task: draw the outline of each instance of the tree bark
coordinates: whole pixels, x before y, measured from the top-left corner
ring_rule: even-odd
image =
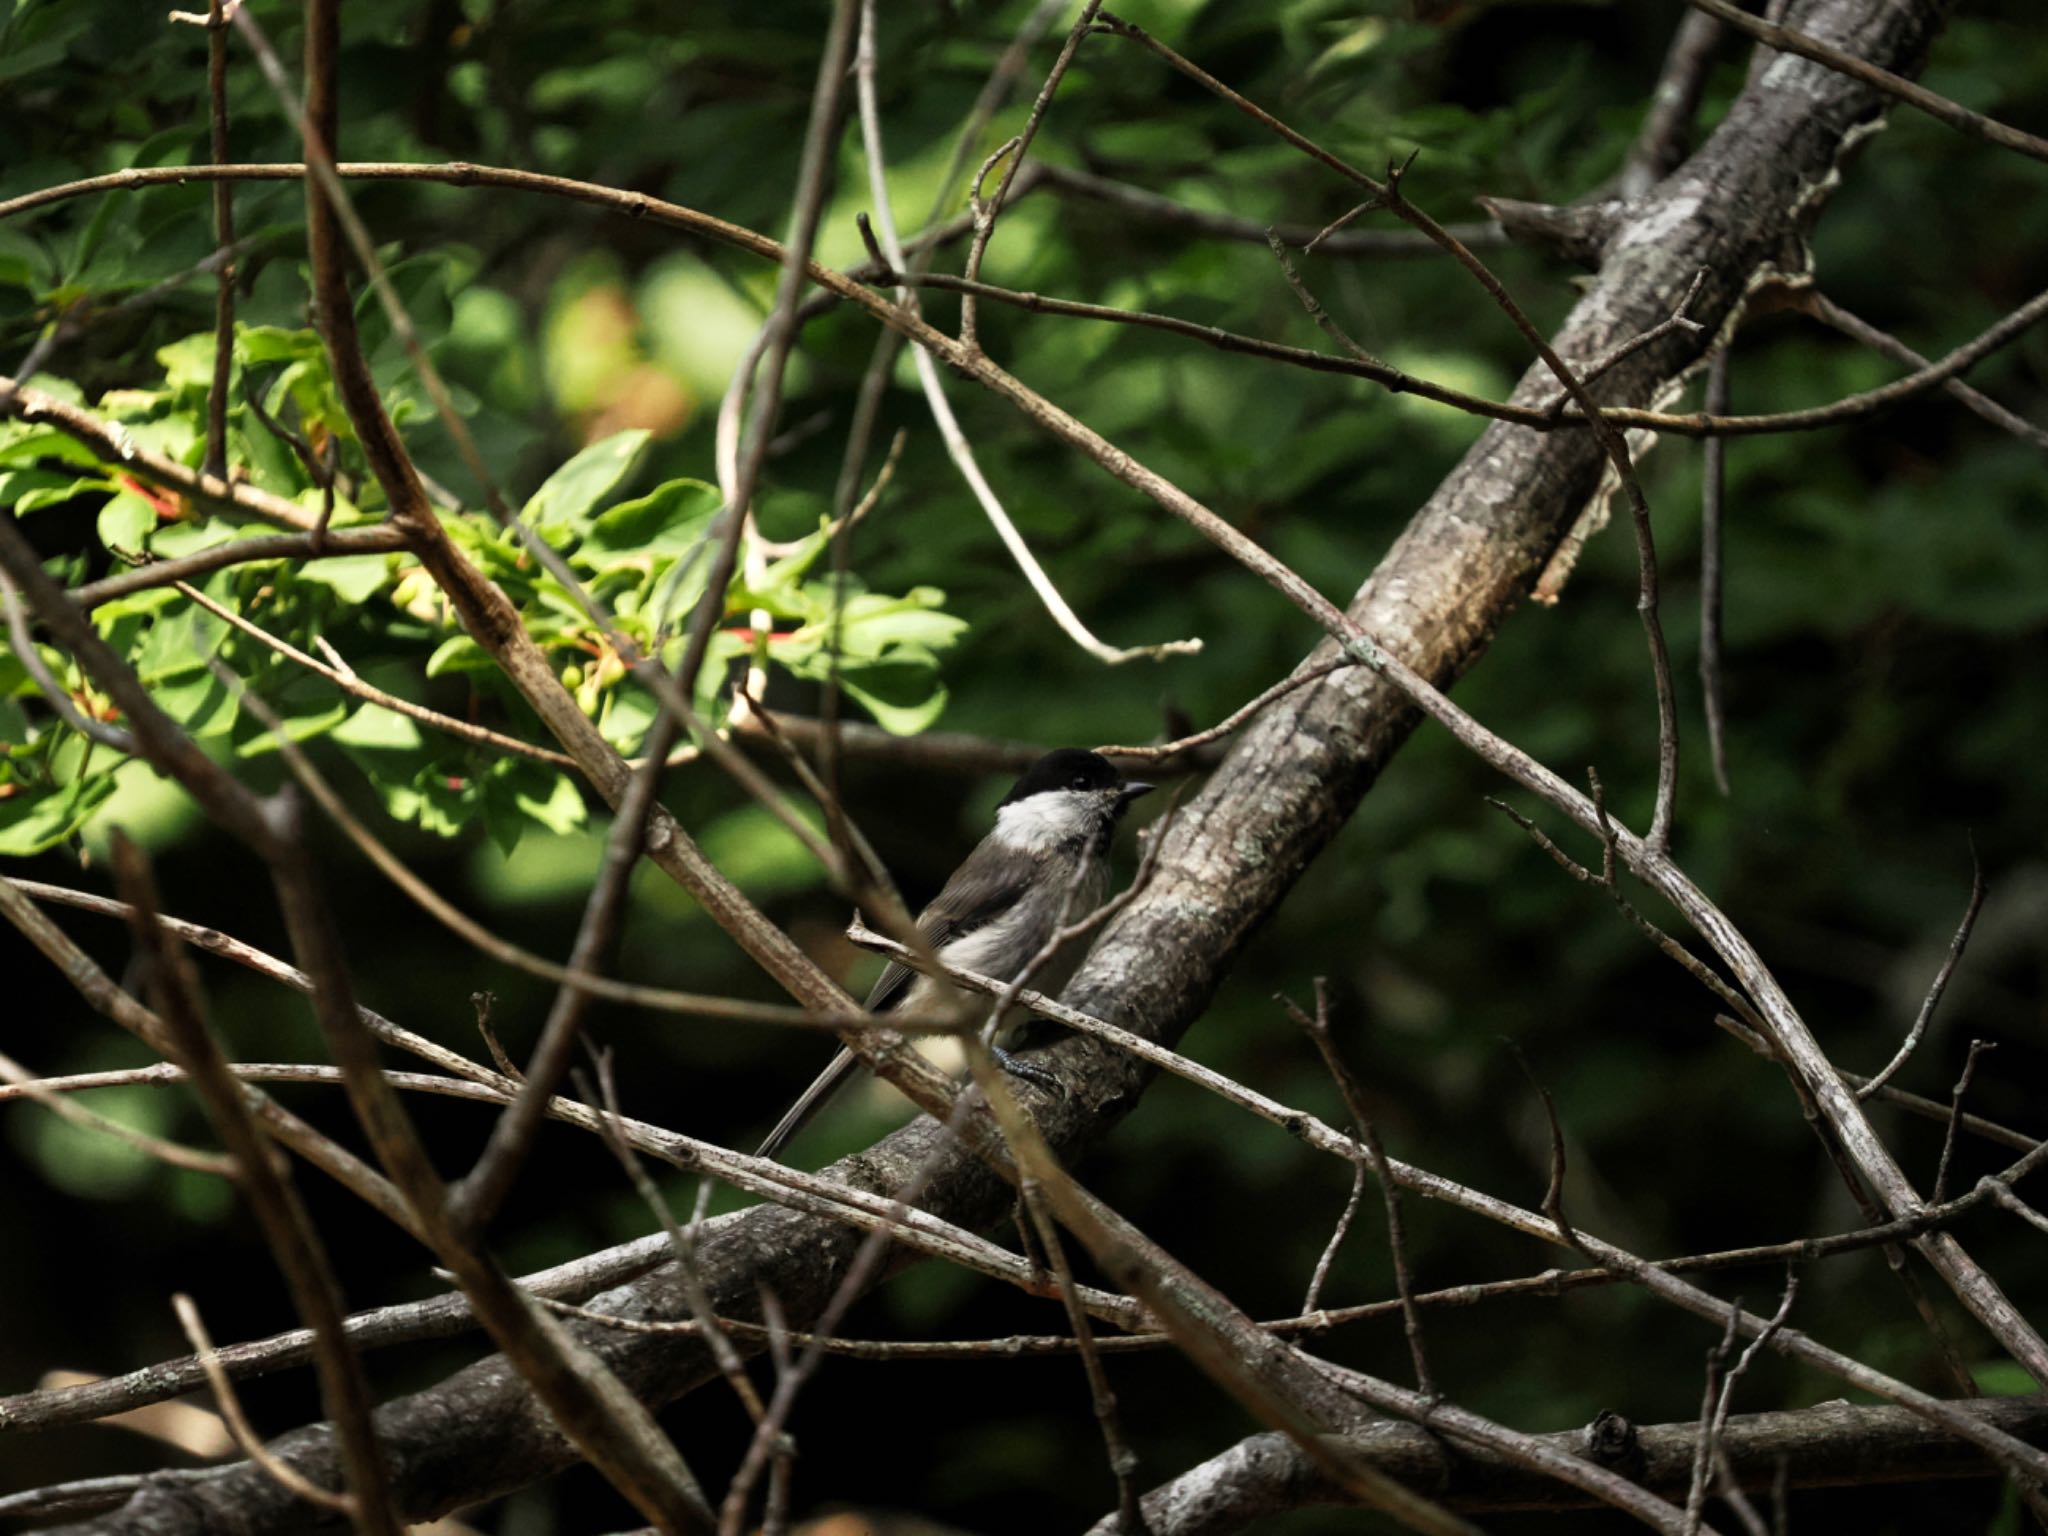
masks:
[[[1114,920],[1063,997],[1074,1006],[1169,1042],[1201,1015],[1239,949],[1341,827],[1419,718],[1401,695],[1362,667],[1338,672],[1279,701],[1245,732],[1198,796],[1175,818],[1148,889]],[[1804,269],[1803,229],[1827,194],[1840,156],[1884,105],[1871,89],[1804,60],[1781,58],[1743,93],[1697,153],[1617,217],[1598,276],[1554,340],[1559,354],[1581,366],[1665,319],[1698,271],[1707,275],[1692,311],[1704,335],[1673,334],[1623,361],[1596,386],[1603,402],[1648,403],[1700,356],[1762,268]],[[1495,423],[1435,492],[1348,607],[1352,617],[1423,676],[1446,687],[1476,660],[1597,491],[1603,461],[1590,432],[1536,432]],[[492,1357],[377,1412],[403,1510],[419,1520],[514,1489],[569,1463],[574,1453],[503,1358]],[[822,1220],[763,1205],[709,1223],[700,1248],[706,1286],[721,1314],[756,1317],[758,1286],[773,1288],[792,1327],[804,1328],[832,1293],[857,1243],[857,1233]],[[142,1489],[120,1509],[68,1529],[103,1533],[304,1532],[332,1525],[244,1464],[204,1484]],[[1135,1106],[1150,1071],[1108,1048],[1075,1038],[1042,1054],[1071,1091],[1039,1112],[1048,1139],[1064,1158],[1077,1157]],[[1821,0],[1801,11],[1802,28],[1898,73],[1916,73],[1953,0]],[[632,1335],[581,1324],[577,1332],[631,1388],[655,1404],[671,1401],[715,1375],[703,1349],[686,1338]],[[1008,1211],[1008,1189],[964,1150],[945,1154],[923,1204],[951,1221],[983,1227]],[[924,1120],[833,1166],[833,1177],[888,1193],[931,1153],[936,1127]],[[595,1309],[631,1317],[677,1319],[690,1315],[678,1277],[667,1267],[592,1300]],[[316,1480],[333,1481],[333,1445],[324,1425],[283,1435],[272,1447]],[[1545,403],[1557,384],[1539,364],[1520,383],[1517,400]],[[1304,667],[1336,656],[1327,642],[1310,653]],[[1644,728],[1654,719],[1645,675]]]
[[[1729,1417],[1718,1442],[1742,1488],[1753,1491],[1771,1488],[1782,1463],[1787,1486],[1793,1489],[1996,1476],[2000,1469],[1979,1451],[1943,1433],[1909,1410],[1888,1406],[1857,1406],[1839,1400],[1805,1409]],[[1350,1502],[1287,1437],[1269,1432],[1249,1438],[1145,1495],[1143,1509],[1152,1536],[1227,1536],[1254,1521],[1305,1507]],[[1448,1443],[1414,1425],[1386,1423],[1346,1438],[1347,1447],[1402,1482],[1449,1508],[1466,1512],[1592,1507],[1595,1501],[1584,1492],[1497,1455]],[[1636,1430],[1628,1474],[1647,1489],[1683,1500],[1689,1486],[1699,1429],[1696,1420]],[[2048,1437],[2048,1397],[2034,1396],[1965,1402],[1960,1409],[2037,1443]],[[1541,1437],[1570,1454],[1585,1455],[1585,1431],[1568,1431]],[[1091,1536],[1114,1536],[1114,1515],[1094,1526]]]

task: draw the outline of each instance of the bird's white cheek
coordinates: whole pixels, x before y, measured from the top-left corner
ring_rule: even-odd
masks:
[[[1092,807],[1079,797],[1060,794],[1042,794],[1003,807],[998,810],[995,837],[1013,846],[1039,851],[1085,836],[1093,829],[1095,817]]]

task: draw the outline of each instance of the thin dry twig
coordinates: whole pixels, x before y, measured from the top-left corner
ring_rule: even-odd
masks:
[[[1737,1335],[1741,1308],[1739,1297],[1731,1306],[1728,1321],[1720,1340],[1706,1351],[1706,1367],[1702,1406],[1697,1422],[1697,1433],[1685,1506],[1685,1536],[1693,1536],[1699,1528],[1714,1448],[1714,1431],[1721,1375]]]
[[[2048,140],[2026,133],[1960,105],[1916,83],[1801,32],[1749,14],[1727,0],[1685,0],[1689,4],[1771,48],[1796,55],[1853,78],[1976,139],[2048,163]]]
[[[1967,1096],[1981,1053],[1995,1048],[1995,1043],[1977,1039],[1971,1042],[1962,1071],[1952,1091],[1950,1113],[1931,1196],[1934,1203],[1939,1204],[1942,1200],[1957,1139],[1962,1104]]]
[[[128,757],[136,754],[139,748],[128,730],[88,714],[48,667],[34,641],[15,584],[4,572],[0,572],[0,606],[4,606],[11,650],[55,714],[67,727],[90,741]]]
[[[1053,98],[1083,39],[1091,32],[1103,0],[1086,0],[1029,112],[1023,130],[990,156],[973,182],[970,200],[974,216],[974,232],[964,268],[967,280],[978,281],[986,250],[1006,201]],[[960,342],[970,351],[980,351],[974,300],[972,294],[963,297],[960,320]],[[992,196],[984,200],[979,191],[997,160],[1007,159],[1004,172]],[[870,145],[870,167],[879,167],[878,142]],[[899,268],[902,264],[900,251],[892,250],[889,258]]]
[[[317,1506],[348,1515],[357,1529],[397,1529],[396,1525],[379,1525],[366,1521],[355,1497],[327,1489],[312,1482],[287,1462],[271,1453],[247,1420],[229,1377],[218,1365],[214,1347],[195,1304],[188,1295],[173,1294],[171,1301],[185,1335],[193,1346],[222,1418],[242,1453],[274,1481],[297,1498]]]
[[[2013,340],[2048,313],[2048,293],[2043,293],[1923,369],[1886,384],[1819,407],[1750,416],[1717,416],[1609,406],[1596,413],[1608,423],[1689,437],[1811,431],[1868,417],[1945,383]],[[511,168],[466,163],[342,162],[333,169],[343,179],[434,182],[462,187],[497,187],[565,198],[611,209],[628,218],[686,230],[779,262],[784,247],[765,236],[685,207],[622,189]],[[984,284],[974,285],[974,293],[1043,312],[1154,326],[1179,332],[1225,350],[1269,357],[1312,369],[1375,378],[1396,392],[1410,392],[1488,417],[1542,430],[1581,430],[1589,423],[1576,404],[1551,422],[1540,409],[1467,396],[1389,368],[1375,374],[1358,360],[1242,337],[1169,317],[1052,300]],[[258,510],[293,527],[310,527],[312,516],[281,497],[268,501],[109,438],[85,413],[0,376],[0,414],[48,420],[158,483],[186,489],[211,503]],[[307,176],[304,163],[284,162],[225,166],[140,167],[56,186],[0,202],[0,220],[72,197],[152,186],[210,180],[289,181]],[[806,275],[825,289],[821,301],[856,303],[892,329],[942,353],[984,383],[998,384],[987,364],[977,370],[956,344],[917,320],[914,313],[864,289],[862,283],[913,281],[880,259],[844,274],[813,264]],[[963,280],[930,273],[914,283],[966,291]],[[1469,226],[1442,226],[1455,239]]]
[[[1092,1409],[1103,1438],[1108,1463],[1116,1483],[1118,1499],[1117,1530],[1120,1536],[1151,1536],[1142,1508],[1136,1479],[1139,1463],[1123,1432],[1116,1399],[1103,1365],[1093,1327],[1079,1300],[1077,1281],[1056,1226],[1037,1181],[1027,1175],[1019,1180],[1019,1194],[1057,1281],[1059,1294],[1090,1389]]]
[[[1580,384],[1590,385],[1634,354],[1676,332],[1698,337],[1705,327],[1689,318],[1689,310],[1697,298],[1708,274],[1702,267],[1676,306],[1663,320],[1611,348],[1579,372]],[[1560,416],[1572,401],[1571,392],[1560,389],[1543,408],[1545,414],[1554,418]]]
[[[946,395],[928,349],[920,346],[913,355],[923,393],[950,458],[1047,613],[1074,643],[1106,665],[1199,652],[1203,642],[1198,638],[1127,648],[1108,645],[1093,634],[1064,598],[1031,551],[984,474]],[[895,228],[886,182],[886,163],[875,96],[872,48],[860,54],[856,83],[874,219],[860,218],[859,226],[875,261],[886,269],[882,278],[897,288],[899,305],[911,303],[911,286],[930,280],[910,271]],[[969,256],[969,282],[976,281],[980,251],[993,227],[993,213],[976,205],[977,248]],[[1034,111],[1034,126],[1081,36],[1078,29],[1071,36]],[[972,294],[963,297],[962,346],[979,351],[973,339]],[[999,208],[1012,177],[1006,176],[992,207]],[[1084,20],[1091,17],[1101,0],[1091,0]]]
[[[403,532],[387,525],[327,531],[316,549],[313,535],[292,533],[238,538],[171,559],[146,558],[133,567],[70,590],[69,597],[86,611],[123,596],[200,577],[236,565],[277,560],[301,560],[399,552],[408,546]]]
[[[1719,21],[1703,12],[1686,12],[1674,32],[1643,122],[1615,183],[1617,193],[1624,198],[1639,197],[1683,160],[1685,141],[1694,120],[1723,34]]]
[[[1035,183],[1063,195],[1101,203],[1128,215],[1210,237],[1249,243],[1264,243],[1270,229],[1289,245],[1315,248],[1326,255],[1407,258],[1436,253],[1438,247],[1424,235],[1412,230],[1319,233],[1314,226],[1287,224],[1275,225],[1181,203],[1160,194],[1079,168],[1040,161],[1032,162],[1021,174],[1012,198],[1022,191],[1022,177],[1036,177]],[[1498,223],[1490,220],[1448,226],[1461,241],[1474,248],[1505,246],[1509,239]]]
[[[1343,1059],[1330,1028],[1327,978],[1314,979],[1315,1012],[1311,1017],[1285,996],[1279,1000],[1293,1019],[1310,1036],[1335,1083],[1357,1130],[1357,1140],[1362,1150],[1359,1167],[1369,1166],[1380,1187],[1385,1208],[1390,1259],[1402,1308],[1403,1324],[1418,1388],[1426,1397],[1438,1394],[1427,1363],[1420,1314],[1414,1303],[1414,1288],[1407,1259],[1399,1189],[1389,1175],[1387,1158],[1374,1120],[1367,1107],[1361,1087]],[[1313,1288],[1310,1301],[1304,1304],[1303,1312],[1313,1311]],[[1342,1230],[1333,1237],[1329,1252],[1333,1253]]]
[[[1703,447],[1700,598],[1701,631],[1699,665],[1711,764],[1717,786],[1724,797],[1730,793],[1726,754],[1722,642],[1726,441],[1717,437],[1708,439]],[[1725,414],[1729,401],[1732,344],[1725,343],[1714,351],[1709,361],[1703,404],[1709,414]]]
[[[1735,1342],[1735,1326],[1743,1308],[1739,1302],[1729,1309],[1729,1329],[1709,1355],[1706,1370],[1706,1407],[1700,1411],[1700,1442],[1692,1463],[1692,1488],[1686,1497],[1687,1530],[1697,1530],[1711,1468],[1722,1474],[1722,1488],[1750,1531],[1755,1529],[1755,1511],[1745,1511],[1740,1488],[1727,1470],[1726,1458],[1720,1449],[1735,1396],[1735,1384],[1792,1315],[1792,1300],[1798,1296],[1798,1269],[1786,1271],[1786,1287],[1768,1324],[1754,1337],[1734,1366],[1721,1374]]]
[[[271,1151],[250,1112],[242,1085],[235,1080],[205,1023],[195,970],[158,919],[159,904],[147,859],[135,844],[117,833],[112,861],[130,909],[131,928],[144,965],[145,984],[165,1034],[236,1166],[237,1181],[259,1223],[300,1315],[313,1334],[323,1407],[337,1428],[347,1496],[320,1491],[316,1501],[330,1508],[345,1508],[361,1536],[397,1536],[401,1526],[389,1495],[387,1469],[371,1418],[371,1395],[359,1361],[347,1343],[340,1290],[314,1225],[282,1172],[270,1162]],[[227,1382],[208,1369],[220,1407],[238,1441],[253,1440]],[[181,1313],[204,1368],[211,1348],[188,1302]],[[287,1485],[304,1498],[317,1495],[300,1477]],[[267,1457],[259,1463],[277,1476]]]
[[[756,1425],[765,1417],[765,1407],[720,1321],[701,1278],[694,1236],[678,1225],[668,1203],[625,1137],[610,1053],[594,1051],[600,1092],[592,1093],[588,1081],[579,1081],[579,1089],[586,1101],[599,1107],[598,1123],[602,1139],[620,1165],[644,1206],[656,1216],[675,1256],[694,1324],[705,1340],[720,1371]]]
[[[1367,1164],[1361,1159],[1354,1164],[1350,1190],[1330,1237],[1318,1258],[1305,1293],[1301,1308],[1304,1315],[1318,1312],[1321,1294],[1337,1255],[1354,1222],[1362,1201],[1367,1181]]]
[[[1929,358],[1826,297],[1816,287],[1800,289],[1797,298],[1800,308],[1814,319],[1912,369],[1921,370],[1931,366]],[[1950,376],[1939,387],[1987,422],[2039,448],[2048,449],[2048,431],[2018,415],[1960,379]]]
[[[33,1100],[69,1122],[92,1133],[109,1136],[171,1166],[211,1176],[233,1178],[238,1170],[232,1157],[186,1146],[152,1134],[70,1101],[66,1079],[53,1082],[38,1077],[12,1058],[0,1052],[0,1082],[8,1086],[0,1091],[0,1101],[19,1095]]]
[[[1964,951],[1987,893],[1981,865],[1972,844],[1973,874],[1971,893],[1964,915],[1952,939],[1943,962],[1930,985],[1907,1036],[1891,1060],[1876,1074],[1856,1089],[1856,1098],[1866,1100],[1884,1087],[1906,1063],[1922,1039]]]
[[[235,268],[231,260],[222,264],[217,279],[214,368],[208,395],[204,473],[224,477],[227,471],[226,413],[233,357]],[[212,160],[219,165],[228,160],[227,67],[227,17],[221,0],[208,0],[208,57],[209,147]],[[233,249],[235,241],[231,182],[215,182],[212,195],[216,246],[224,251]]]
[[[402,715],[456,738],[500,752],[562,767],[577,766],[569,754],[536,745],[448,715],[368,684],[351,668],[321,661],[184,581],[176,579],[170,583],[182,596],[255,640],[354,697]],[[338,535],[330,533],[324,537],[331,542]]]
[[[314,555],[323,554],[337,501],[338,459],[338,439],[330,435],[318,453],[305,436],[286,427],[266,410],[263,404],[265,385],[245,382],[245,402],[250,412],[264,429],[290,449],[322,495],[321,510],[309,535],[309,542]]]

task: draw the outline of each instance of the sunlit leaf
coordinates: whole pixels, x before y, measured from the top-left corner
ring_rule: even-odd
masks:
[[[555,471],[530,498],[520,515],[523,521],[543,530],[562,529],[579,532],[587,528],[592,509],[636,467],[652,435],[644,429],[622,431],[587,447]]]

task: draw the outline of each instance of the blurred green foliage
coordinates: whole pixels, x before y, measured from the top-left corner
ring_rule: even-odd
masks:
[[[2037,452],[1934,395],[1861,425],[1729,446],[1727,661],[1732,796],[1708,776],[1696,689],[1699,445],[1667,439],[1644,456],[1684,713],[1678,855],[1765,952],[1836,1059],[1868,1071],[1891,1054],[1964,904],[1973,837],[1993,889],[1970,954],[1905,1082],[1943,1099],[1970,1037],[1999,1040],[1972,1094],[1981,1111],[2040,1131],[2048,967],[2048,492]],[[1329,975],[1347,1048],[1394,1154],[1529,1204],[1542,1192],[1548,1133],[1502,1035],[1516,1040],[1560,1101],[1579,1223],[1656,1255],[1840,1229],[1858,1220],[1778,1075],[1711,1027],[1713,1003],[1483,803],[1501,786],[1441,733],[1423,730],[1242,958],[1186,1048],[1266,1092],[1335,1119],[1337,1094],[1269,998]],[[713,417],[775,282],[765,263],[591,208],[485,189],[363,182],[356,200],[497,478],[644,644],[690,599],[687,553],[715,506]],[[1058,635],[963,489],[900,362],[875,437],[909,434],[895,479],[852,537],[851,691],[878,720],[1085,745],[1214,721],[1292,666],[1315,636],[1278,597],[995,401],[947,384],[989,479],[1075,609],[1114,645],[1202,635],[1200,656],[1104,670]],[[822,32],[823,6],[354,0],[344,11],[343,157],[512,164],[627,187],[781,234]],[[1678,6],[1300,0],[1141,0],[1123,13],[1365,166],[1420,153],[1405,188],[1440,218],[1468,218],[1475,194],[1563,201],[1592,193],[1623,163]],[[982,339],[1003,366],[1201,498],[1342,600],[1479,431],[1449,409],[1143,332],[982,307]],[[215,647],[316,749],[409,861],[466,907],[533,948],[564,954],[601,845],[582,791],[547,766],[492,756],[345,696],[168,594],[100,610],[168,707],[263,787],[279,779],[261,732],[197,661]],[[13,1106],[6,1141],[39,1176],[0,1180],[0,1230],[51,1232],[38,1264],[1,1266],[0,1391],[53,1364],[119,1369],[181,1351],[158,1292],[195,1285],[223,1337],[290,1324],[257,1239],[229,1206]],[[798,1500],[915,1508],[988,1532],[1076,1527],[1112,1500],[1077,1371],[1052,1360],[972,1385],[958,1367],[833,1365],[805,1398]],[[192,184],[93,194],[0,221],[0,359],[18,358],[59,317],[79,319],[38,382],[119,418],[138,441],[196,463],[213,288],[203,275],[116,310],[211,253],[209,189]],[[1903,111],[1854,158],[1812,236],[1816,281],[1834,299],[1935,355],[2029,297],[2048,264],[2037,167]],[[0,200],[93,174],[204,158],[204,37],[110,0],[0,0]],[[1347,1171],[1164,1081],[1089,1170],[1101,1192],[1258,1315],[1291,1313],[1347,1191]],[[156,848],[171,910],[281,950],[261,874],[158,779],[54,728],[14,657],[0,657],[0,845],[42,877],[98,886],[102,828],[118,820]],[[1655,736],[1625,529],[1592,540],[1560,606],[1517,613],[1457,693],[1474,714],[1564,773],[1597,764],[1623,817],[1647,815]],[[1434,1315],[1431,1358],[1457,1400],[1530,1428],[1692,1416],[1710,1332],[1622,1289]],[[1253,221],[1320,225],[1348,207],[1350,189],[1127,44],[1094,38],[1062,86],[1033,154]],[[785,708],[815,708],[831,590],[819,552],[873,323],[842,309],[806,325],[759,507],[762,536],[787,547],[734,588],[706,687],[758,659]],[[1321,345],[1267,252],[1040,189],[1006,210],[987,257],[990,281]],[[377,686],[539,742],[540,730],[397,556],[221,572],[204,589],[290,639],[321,635]],[[234,461],[257,483],[318,506],[299,462],[245,412],[252,387],[295,427],[336,439],[349,486],[337,524],[379,513],[309,337],[299,187],[240,184]],[[882,6],[878,69],[893,202],[907,232],[939,196],[958,128],[1029,3]],[[458,948],[329,842],[334,893],[367,1002],[467,1050],[478,991],[515,1054],[532,1040],[548,991]],[[1448,262],[1317,255],[1301,271],[1359,342],[1413,372],[1503,395],[1529,361],[1513,330]],[[670,1026],[613,1009],[598,1018],[636,1112],[733,1143],[758,1135],[816,1065],[817,1041]],[[68,582],[106,575],[118,550],[173,554],[244,531],[188,518],[47,432],[0,434],[0,496]],[[709,769],[677,771],[666,797],[709,852],[824,962],[859,982],[840,907],[795,843]],[[570,601],[486,518],[450,517],[611,739],[631,751],[649,707]],[[914,900],[928,896],[980,830],[1001,787],[852,764],[847,796]],[[552,1261],[649,1226],[603,1154],[562,1133],[521,1190],[507,1261]],[[1931,87],[2037,132],[2048,126],[2048,54],[2024,0],[1959,14],[1927,68]],[[1810,1273],[1794,1323],[1918,1385],[1947,1390],[1935,1350],[1879,1258],[1865,1255]],[[1795,316],[1746,327],[1733,359],[1738,411],[1810,406],[1896,376],[1889,364]],[[766,996],[770,989],[670,883],[642,869],[618,969],[645,981]],[[1221,1448],[1247,1426],[1185,1367],[1164,1356],[1113,1363],[1147,1479]],[[49,1074],[144,1060],[8,935],[10,1052]],[[931,1336],[1057,1328],[1057,1312],[926,1265],[862,1305],[855,1332]],[[1793,1530],[1984,1531],[1999,1512],[1993,1488],[1795,1499]],[[1412,1202],[1413,1263],[1424,1286],[1541,1270],[1554,1252]],[[295,1000],[224,968],[208,970],[214,1012],[240,1056],[312,1059],[320,1046]],[[418,1255],[309,1179],[354,1305],[418,1292]],[[362,305],[374,372],[424,469],[466,507],[480,501],[374,304]],[[0,1446],[0,1483],[133,1467],[138,1450],[81,1429]],[[625,1512],[578,1474],[474,1519],[505,1531],[613,1529]],[[296,159],[291,124],[238,46],[228,92],[237,159]],[[2028,334],[1969,377],[2033,421],[2048,420],[2048,340]],[[819,238],[822,260],[857,262],[866,170],[849,129]],[[1528,251],[1487,254],[1539,325],[1567,312],[1575,275]],[[2027,1308],[2048,1276],[2011,1224],[1986,1220],[1964,1235]],[[1369,1210],[1335,1266],[1332,1304],[1390,1294],[1385,1246]],[[737,1454],[736,1416],[705,1392],[670,1417],[708,1476]],[[897,1113],[879,1096],[838,1111],[798,1148],[813,1161],[860,1145]],[[1760,1360],[1736,1406],[1760,1410],[1838,1395],[1836,1384]],[[188,1101],[154,1088],[100,1107],[169,1134],[206,1138]],[[485,1125],[463,1105],[420,1106],[444,1168],[463,1167]],[[1371,1325],[1322,1341],[1335,1358],[1401,1376],[1399,1329]],[[1019,129],[1062,24],[966,155],[970,166]],[[259,1421],[279,1429],[318,1411],[303,1375],[251,1388]],[[468,1355],[456,1344],[376,1361],[385,1391],[426,1383]],[[1976,1329],[1936,1298],[1987,1391],[2023,1388]],[[1941,1130],[1884,1110],[1879,1123],[1924,1185]],[[854,1426],[894,1413],[927,1454],[878,1466]],[[1702,133],[1741,88],[1747,52],[1724,48],[1709,82]],[[118,975],[127,955],[113,926],[62,919]],[[288,59],[300,44],[297,8],[251,7]],[[1490,1529],[1606,1531],[1602,1519],[1524,1517]],[[304,1088],[293,1107],[340,1131],[333,1095]],[[1755,1305],[1781,1281],[1764,1271],[1725,1282]],[[1366,1529],[1355,1516],[1305,1516],[1276,1530]],[[1998,1164],[1966,1143],[1963,1180]]]

